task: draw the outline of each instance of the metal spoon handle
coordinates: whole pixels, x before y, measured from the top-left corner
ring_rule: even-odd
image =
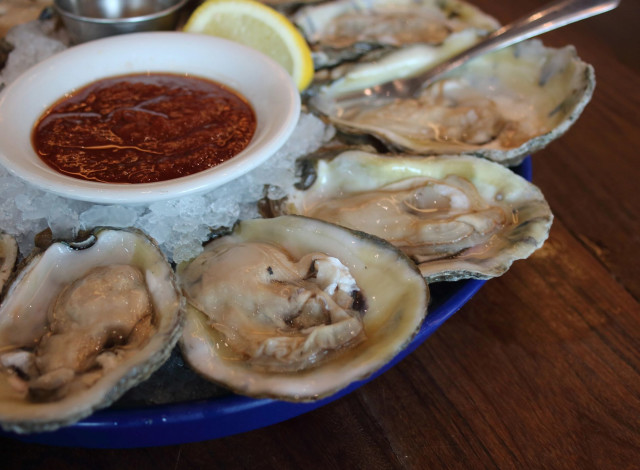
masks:
[[[563,0],[550,3],[509,24],[502,27],[492,33],[483,41],[431,69],[420,77],[422,81],[420,88],[424,88],[436,78],[454,68],[458,67],[472,59],[487,52],[497,50],[561,27],[611,10],[617,7],[620,0]]]

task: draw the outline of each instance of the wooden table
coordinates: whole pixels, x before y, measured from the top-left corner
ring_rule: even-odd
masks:
[[[595,66],[598,82],[592,102],[568,134],[534,156],[534,182],[543,190],[556,216],[548,242],[528,260],[516,262],[505,276],[488,282],[481,291],[418,349],[390,371],[346,397],[310,413],[267,428],[212,441],[157,448],[122,450],[98,450],[55,448],[0,439],[0,466],[4,469],[144,468],[165,469],[217,468],[469,468],[519,468],[640,469],[640,185],[638,124],[640,111],[638,44],[640,22],[639,1],[625,0],[617,10],[546,35],[545,44],[555,46],[574,44],[582,58]],[[482,0],[477,5],[506,23],[543,2],[528,0],[515,2]]]

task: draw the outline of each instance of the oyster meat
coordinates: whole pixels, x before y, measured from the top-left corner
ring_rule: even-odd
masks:
[[[241,221],[231,233],[208,244],[202,254],[179,269],[179,279],[188,303],[188,316],[180,345],[186,361],[203,376],[245,395],[273,397],[293,401],[308,401],[327,396],[375,372],[403,349],[417,331],[426,312],[428,297],[427,286],[412,262],[396,249],[382,240],[317,220],[293,216]]]
[[[380,48],[394,48],[417,43],[437,45],[442,43],[449,35],[467,29],[474,29],[481,36],[498,28],[499,24],[495,19],[485,14],[475,7],[463,1],[453,0],[341,0],[306,7],[301,9],[293,16],[293,20],[311,45],[316,68],[331,67],[343,62],[356,60],[367,52]]]
[[[379,155],[361,150],[331,152],[323,158],[308,159],[303,167],[314,173],[303,178],[312,182],[305,187],[294,190],[285,200],[271,205],[276,214],[299,214],[324,220],[381,237],[398,247],[416,262],[428,282],[469,278],[488,278],[498,276],[505,272],[515,259],[526,258],[542,245],[548,236],[553,217],[549,207],[539,189],[502,165],[472,156],[450,156],[428,157]]]
[[[78,421],[95,410],[109,405],[131,387],[147,378],[167,359],[181,332],[184,301],[175,283],[173,271],[155,244],[143,234],[133,230],[98,229],[85,240],[77,243],[56,242],[43,252],[31,257],[12,283],[0,308],[0,423],[3,429],[21,433],[51,430]]]
[[[440,48],[422,45],[408,47],[387,55],[376,63],[358,65],[348,69],[345,75],[319,88],[309,100],[309,106],[344,131],[351,133],[365,133],[376,137],[393,149],[416,154],[474,154],[508,165],[518,164],[527,155],[543,147],[564,133],[579,116],[591,98],[596,83],[593,68],[579,59],[571,46],[560,49],[545,48],[538,40],[527,41],[493,53],[484,55],[453,71],[424,90],[415,98],[370,97],[337,103],[337,98],[356,90],[399,78],[409,77],[439,62],[457,48],[457,44],[468,32],[450,37]]]

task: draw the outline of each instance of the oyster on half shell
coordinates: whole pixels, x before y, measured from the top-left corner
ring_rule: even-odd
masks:
[[[526,155],[542,148],[568,130],[590,100],[596,83],[593,68],[579,59],[571,46],[560,49],[545,48],[539,40],[527,41],[475,59],[451,72],[424,90],[416,98],[398,99],[391,97],[364,97],[338,103],[337,99],[354,91],[398,78],[410,77],[436,64],[448,56],[462,36],[453,34],[443,45],[436,48],[424,45],[407,47],[386,55],[376,63],[362,64],[348,68],[345,75],[315,89],[308,102],[309,106],[345,132],[358,134],[365,133],[376,137],[394,149],[416,154],[470,154],[480,156],[508,165],[518,164]]]
[[[181,332],[184,301],[175,283],[173,270],[153,241],[139,231],[99,228],[84,241],[75,243],[56,242],[42,252],[31,257],[12,282],[0,307],[0,424],[3,429],[21,433],[51,430],[78,421],[95,410],[109,405],[131,387],[147,378],[167,359]]]
[[[488,278],[502,275],[516,259],[526,258],[542,245],[548,236],[553,216],[540,190],[502,165],[472,156],[448,156],[428,157],[380,155],[359,150],[350,150],[327,155],[323,158],[308,159],[302,165],[311,176],[303,174],[303,180],[311,181],[307,186],[294,190],[285,200],[272,204],[273,212],[305,215],[376,235],[395,245],[415,261],[428,282],[469,278]]]
[[[304,7],[291,17],[311,45],[316,68],[332,67],[346,61],[353,61],[370,51],[380,48],[394,48],[417,43],[439,45],[451,34],[467,29],[475,29],[479,37],[498,28],[500,23],[468,3],[457,0],[340,0]]]
[[[317,220],[294,216],[285,216],[280,218],[247,220],[237,224],[232,233],[217,239],[206,246],[203,253],[178,270],[180,283],[188,303],[187,321],[180,344],[183,355],[192,368],[208,379],[223,384],[239,394],[261,397],[273,397],[290,401],[311,401],[330,395],[358,380],[366,378],[388,362],[407,345],[419,328],[426,313],[428,298],[427,286],[414,264],[398,250],[383,240]]]

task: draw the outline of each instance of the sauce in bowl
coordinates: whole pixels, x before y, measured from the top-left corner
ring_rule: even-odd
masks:
[[[159,73],[153,73],[106,78],[90,84],[63,98],[46,111],[35,125],[32,135],[33,146],[40,159],[60,173],[79,179],[109,183],[148,183],[173,179],[203,171],[230,159],[241,152],[249,143],[256,129],[256,115],[244,97],[218,83],[198,77]]]

